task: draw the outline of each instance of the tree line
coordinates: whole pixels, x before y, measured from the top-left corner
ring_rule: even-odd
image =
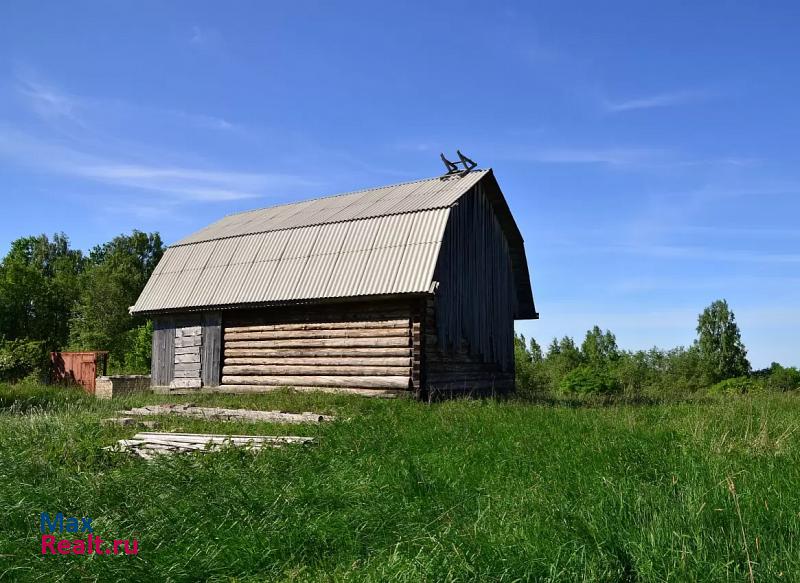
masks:
[[[143,317],[129,315],[128,308],[135,302],[165,250],[159,234],[134,231],[92,248],[88,253],[71,248],[68,237],[62,233],[25,237],[13,241],[0,266],[0,380],[17,380],[29,375],[43,376],[49,367],[48,352],[54,350],[108,350],[110,373],[148,373],[150,368],[152,323]],[[767,369],[753,372],[733,313],[725,300],[715,301],[698,316],[697,340],[689,347],[632,351],[619,350],[614,334],[595,326],[587,332],[580,346],[570,336],[552,340],[545,351],[533,338],[515,337],[517,388],[526,393],[635,394],[651,392],[684,394],[709,389],[714,392],[748,392],[760,390],[792,390],[800,387],[800,371],[774,363]]]
[[[800,370],[774,363],[768,368],[753,372],[734,314],[725,300],[716,300],[698,316],[697,337],[691,346],[665,350],[655,347],[649,350],[628,351],[619,349],[614,333],[595,326],[587,332],[580,346],[570,337],[554,338],[545,351],[532,337],[529,341],[522,335],[515,335],[515,359],[518,391],[531,394],[571,394],[686,395],[704,391],[723,394],[748,393],[768,390],[783,391],[800,389]]]
[[[16,380],[30,374],[42,376],[48,367],[47,353],[52,350],[108,350],[110,372],[149,372],[152,324],[144,318],[129,315],[128,309],[136,300],[164,252],[164,246],[158,233],[145,233],[135,230],[130,234],[123,234],[93,248],[87,253],[71,248],[68,237],[62,233],[25,237],[13,241],[0,266],[0,379]]]

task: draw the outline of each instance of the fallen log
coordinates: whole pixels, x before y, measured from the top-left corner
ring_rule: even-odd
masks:
[[[124,415],[149,416],[162,415],[176,415],[213,420],[288,423],[310,423],[332,421],[335,417],[312,412],[292,413],[277,411],[265,411],[242,409],[229,409],[213,407],[198,407],[188,404],[175,404],[173,405],[151,405],[118,412]]]

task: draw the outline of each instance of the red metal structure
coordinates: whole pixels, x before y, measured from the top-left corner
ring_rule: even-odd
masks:
[[[106,375],[108,351],[94,351],[90,352],[51,352],[53,382],[68,384],[73,383],[81,385],[87,393],[94,394],[98,363],[101,364],[102,375]]]

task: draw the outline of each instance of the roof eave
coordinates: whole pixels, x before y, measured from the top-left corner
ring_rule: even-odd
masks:
[[[375,301],[395,299],[409,299],[430,296],[430,292],[408,292],[404,293],[350,296],[325,298],[317,298],[263,302],[254,302],[223,304],[203,306],[185,306],[173,308],[135,310],[130,308],[130,314],[148,317],[163,315],[178,314],[190,312],[195,313],[266,308],[316,304],[330,304],[345,303],[357,301]]]

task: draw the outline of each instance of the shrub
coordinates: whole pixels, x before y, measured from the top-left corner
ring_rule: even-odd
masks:
[[[40,381],[46,380],[50,367],[50,362],[44,341],[31,341],[22,339],[10,341],[0,341],[0,381],[17,381],[27,377],[32,377]]]
[[[757,380],[746,376],[741,376],[728,379],[719,382],[711,386],[708,390],[709,394],[716,395],[739,395],[763,392],[764,388],[763,384]]]
[[[800,389],[800,370],[793,367],[784,367],[777,363],[772,363],[765,376],[765,383],[768,389],[775,391],[783,392]]]
[[[598,368],[594,368],[587,366],[579,366],[566,374],[560,385],[562,392],[580,394],[613,394],[621,392],[622,388],[620,383],[606,371]]]
[[[112,353],[109,362],[109,374],[146,374],[150,372],[153,327],[151,320],[146,323],[130,330],[122,335],[117,345],[117,350]]]

